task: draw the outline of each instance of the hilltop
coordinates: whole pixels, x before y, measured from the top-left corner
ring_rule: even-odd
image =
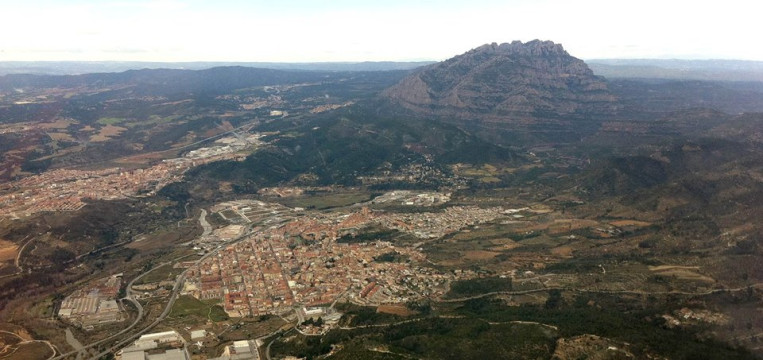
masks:
[[[384,92],[385,96],[414,111],[430,111],[437,114],[496,119],[498,121],[517,121],[523,119],[544,117],[579,116],[590,114],[608,114],[615,108],[616,102],[603,79],[595,76],[583,61],[569,55],[560,44],[537,40],[524,43],[517,41],[510,43],[484,45],[442,62],[425,67]]]

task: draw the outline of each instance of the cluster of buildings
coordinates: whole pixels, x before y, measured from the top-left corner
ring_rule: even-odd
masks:
[[[315,114],[328,111],[337,109],[348,106],[352,105],[355,103],[353,101],[349,101],[342,104],[329,104],[321,105],[317,106],[310,110],[310,113]]]
[[[455,206],[447,208],[441,212],[397,213],[393,213],[379,218],[379,222],[386,227],[409,233],[419,238],[425,239],[430,238],[438,238],[451,233],[456,232],[468,226],[490,222],[500,217],[504,217],[505,213],[502,207],[481,208],[474,206]]]
[[[450,193],[431,192],[417,192],[406,190],[397,190],[388,192],[373,199],[372,203],[377,204],[391,204],[409,206],[421,206],[426,207],[442,205],[450,201],[451,195]]]
[[[121,286],[121,280],[122,274],[117,274],[107,278],[101,279],[92,286],[88,288],[78,290],[68,296],[62,301],[58,314],[63,319],[87,329],[96,325],[121,321],[123,313],[116,300]]]
[[[272,94],[264,97],[249,95],[226,94],[215,97],[220,100],[224,100],[237,103],[242,110],[252,110],[270,107],[276,107],[283,106],[286,102],[278,95]],[[269,91],[271,87],[265,87],[264,91]],[[279,89],[275,91],[282,91]]]
[[[186,343],[182,336],[175,331],[165,331],[167,332],[152,333],[143,335],[128,347],[124,348],[117,353],[121,360],[190,360],[190,357],[185,347]]]
[[[394,169],[390,166],[378,169],[375,174],[367,176],[358,176],[357,178],[364,186],[375,185],[381,185],[401,183],[415,184],[419,185],[424,184],[430,184],[440,186],[459,186],[466,185],[465,179],[447,175],[437,166],[433,164],[433,156],[425,153],[426,149],[417,149],[423,146],[413,146],[409,144],[407,148],[412,151],[417,152],[421,151],[420,155],[422,158],[423,163],[413,163],[405,166],[399,169]]]
[[[205,330],[196,330],[190,332],[190,336],[191,342],[197,342],[194,344],[187,342],[185,338],[175,330],[145,334],[141,336],[130,345],[120,350],[116,354],[118,360],[189,360],[193,357],[189,354],[188,346],[202,346],[202,341],[207,334]],[[211,360],[259,360],[258,341],[250,340],[238,340],[225,347],[221,355],[215,358],[208,358]]]
[[[162,163],[149,168],[126,171],[116,168],[94,171],[68,170],[64,169],[49,171],[39,175],[29,177],[13,182],[8,185],[10,192],[0,196],[0,217],[18,218],[45,211],[68,211],[77,210],[85,206],[84,199],[97,199],[108,200],[121,199],[147,191],[152,192],[171,182],[179,181],[183,171],[188,168],[180,164]]]
[[[262,188],[258,190],[258,194],[264,196],[287,197],[292,197],[299,196],[303,194],[305,190],[301,187],[270,187],[268,188]]]
[[[450,276],[445,274],[434,274],[432,269],[422,273],[421,268],[412,266],[412,262],[420,262],[424,260],[423,254],[409,248],[397,248],[385,241],[368,244],[352,244],[334,243],[326,247],[317,242],[310,245],[294,246],[289,234],[259,233],[249,239],[228,247],[188,271],[184,291],[200,299],[221,299],[223,307],[229,315],[239,317],[291,311],[296,306],[313,306],[331,303],[345,293],[363,303],[403,302],[422,295],[419,291],[445,290],[445,285]],[[393,251],[411,262],[379,262],[374,259]]]
[[[189,269],[183,292],[200,299],[220,299],[223,307],[230,316],[239,317],[272,313],[280,314],[302,306],[316,306],[330,303],[341,297],[346,297],[359,304],[399,303],[428,296],[440,296],[446,291],[448,282],[470,274],[441,273],[427,266],[425,256],[414,247],[397,247],[387,241],[373,241],[349,244],[335,242],[339,237],[351,233],[356,233],[371,225],[380,225],[411,233],[423,238],[437,237],[473,224],[486,222],[504,215],[502,208],[452,207],[437,213],[399,214],[378,213],[365,208],[352,214],[334,213],[309,213],[269,227],[262,227],[247,239],[223,248],[216,254]],[[215,207],[218,212],[232,211],[244,217],[256,207],[269,208],[267,203],[248,201],[226,203],[229,208]],[[444,195],[426,194],[427,198],[437,198]]]
[[[236,152],[240,151],[249,146],[256,146],[262,144],[261,139],[262,135],[258,134],[247,134],[247,136],[241,135],[234,131],[235,136],[222,138],[215,141],[218,145],[208,147],[204,147],[187,152],[183,159],[172,159],[176,162],[182,162],[189,159],[195,161],[209,159],[220,160],[226,156]]]
[[[294,304],[294,298],[288,286],[288,281],[283,275],[283,268],[266,242],[259,242],[251,240],[237,243],[220,251],[214,256],[209,258],[187,272],[184,291],[200,299],[221,299],[225,310],[229,315],[239,317],[269,313],[278,309],[287,310]]]
[[[232,344],[225,347],[220,357],[209,359],[210,360],[258,360],[259,356],[258,347],[255,341],[247,340],[240,340],[238,341],[234,341]]]
[[[49,171],[9,183],[3,184],[0,190],[0,217],[9,217],[15,219],[46,211],[74,211],[86,206],[85,199],[114,200],[142,194],[151,194],[172,182],[180,181],[184,172],[190,168],[205,163],[235,157],[237,151],[241,150],[241,146],[225,145],[199,149],[191,152],[186,157],[167,160],[144,169],[126,170],[119,168],[112,168],[90,171],[62,169]],[[246,145],[259,144],[259,135],[250,135],[245,139],[231,138],[233,142],[240,142]]]
[[[262,223],[267,225],[289,219],[293,217],[295,210],[276,203],[271,203],[255,200],[238,200],[236,201],[220,203],[212,207],[212,212],[216,213],[225,220],[230,222],[247,224],[254,223]]]

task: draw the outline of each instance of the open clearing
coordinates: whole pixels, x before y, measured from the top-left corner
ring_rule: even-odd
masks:
[[[217,305],[218,300],[208,300],[202,301],[186,295],[178,297],[172,308],[170,315],[173,318],[187,319],[187,317],[191,316],[208,320],[213,322],[217,322],[227,320],[228,316],[221,306]]]
[[[90,141],[93,142],[102,142],[107,141],[114,137],[118,136],[127,129],[126,128],[110,125],[108,125],[101,128],[98,134],[91,136]]]
[[[573,252],[573,251],[572,247],[568,246],[558,246],[560,247],[552,248],[550,252],[554,255],[565,257],[571,257]]]
[[[43,129],[65,129],[71,125],[79,123],[75,120],[71,119],[64,119],[60,118],[52,122],[50,122],[39,124],[39,127]]]
[[[556,235],[565,233],[580,229],[597,226],[599,224],[597,221],[581,219],[558,219],[560,220],[555,220],[553,224],[548,224],[548,233],[551,235]]]
[[[53,351],[49,345],[41,341],[30,340],[29,335],[23,331],[19,334],[10,331],[0,330],[0,359],[6,360],[25,359],[45,359],[49,358],[53,355]]]
[[[381,305],[377,307],[377,312],[391,314],[405,317],[410,316],[416,314],[415,312],[402,305]]]
[[[12,260],[16,258],[18,250],[18,245],[14,243],[0,239],[0,262]]]
[[[105,125],[114,125],[122,122],[127,120],[123,118],[105,117],[104,118],[100,118],[97,122],[98,124]]]
[[[22,339],[14,334],[4,332],[0,332],[0,358],[7,358],[18,346]]]
[[[644,227],[652,225],[650,224],[652,223],[642,221],[632,220],[616,220],[618,221],[614,221],[610,222],[611,225],[619,227],[629,227],[627,226],[636,227]]]
[[[659,266],[650,266],[649,270],[659,275],[666,276],[673,276],[678,279],[692,281],[697,281],[709,283],[715,283],[714,279],[698,273],[699,267],[697,266],[684,266],[663,265]]]
[[[0,358],[1,359],[16,360],[39,359],[47,359],[54,355],[53,351],[46,343],[38,341],[28,342],[20,344],[6,356]]]
[[[76,141],[70,134],[64,133],[51,132],[46,134],[52,139],[58,141],[69,141],[73,142]]]
[[[145,153],[132,156],[123,157],[115,160],[116,163],[125,164],[130,164],[143,165],[151,163],[157,161],[173,157],[176,154],[171,150],[164,150],[166,151]]]
[[[478,250],[471,250],[469,251],[465,251],[464,254],[466,259],[469,260],[487,260],[491,259],[500,254],[499,252],[488,251]]]
[[[311,195],[307,194],[291,198],[278,198],[271,200],[277,202],[289,207],[295,207],[312,208],[318,210],[348,206],[364,202],[371,200],[371,193],[360,191],[335,191],[337,192],[322,193]]]

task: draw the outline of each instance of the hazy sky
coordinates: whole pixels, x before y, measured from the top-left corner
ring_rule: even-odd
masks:
[[[712,58],[763,60],[759,22],[762,6],[753,0],[695,1],[672,0],[469,0],[387,0],[383,1],[339,0],[0,0],[0,60],[119,60],[142,61],[271,61],[294,62],[389,60],[443,60],[485,43],[540,39],[562,43],[567,51],[579,58]]]

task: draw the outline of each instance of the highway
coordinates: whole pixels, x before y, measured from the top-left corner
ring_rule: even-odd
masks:
[[[186,269],[177,277],[168,301],[163,311],[154,321],[137,332],[127,337],[91,358],[96,360],[125,346],[150,330],[164,320],[169,314],[183,287],[188,271],[210,257],[215,255],[226,246],[243,240],[253,235],[247,231],[244,234],[209,252],[194,262],[194,264]],[[133,282],[159,267],[174,263],[183,258],[182,257],[169,262],[166,262],[140,275],[130,283],[129,290]],[[139,307],[140,318],[128,328],[115,335],[108,338],[113,339],[118,336],[123,334],[136,325],[138,320],[142,319],[143,311],[142,307]],[[130,294],[126,299],[139,303]],[[105,340],[86,346],[90,347],[101,343]]]
[[[55,360],[65,358],[69,356],[81,353],[85,354],[87,350],[106,342],[114,339],[128,332],[132,329],[142,320],[144,312],[142,305],[137,300],[134,296],[132,288],[135,282],[156,269],[174,263],[174,261],[170,262],[167,262],[160,264],[137,276],[128,283],[126,290],[126,296],[121,300],[126,300],[134,304],[138,310],[138,314],[135,320],[131,325],[117,333],[99,341],[84,346],[79,350],[75,350],[58,356],[54,358]],[[182,258],[182,257],[175,260],[176,261]]]

